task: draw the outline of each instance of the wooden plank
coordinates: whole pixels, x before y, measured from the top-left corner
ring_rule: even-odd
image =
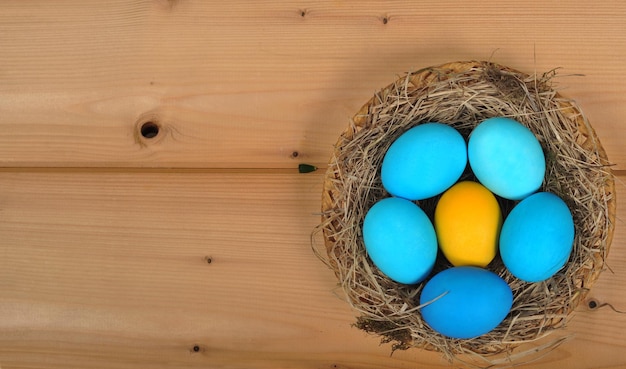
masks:
[[[545,2],[537,0],[525,2],[523,6],[490,0],[473,7],[438,1],[410,2],[346,1],[221,2],[146,0],[96,2],[67,0],[4,3],[0,17],[0,167],[99,167],[292,168],[301,160],[321,166],[327,162],[332,145],[354,112],[378,90],[406,71],[455,60],[488,59],[532,73],[562,67],[559,83],[566,95],[577,100],[589,118],[618,169],[626,169],[625,130],[620,118],[626,116],[626,33],[623,28],[626,4],[617,0],[598,3],[585,1]],[[151,120],[162,127],[156,138],[144,139],[139,133],[140,126]],[[564,77],[582,73],[586,77]]]
[[[4,170],[0,174],[0,368],[163,368],[170,367],[285,368],[363,368],[450,367],[438,354],[415,350],[390,354],[390,347],[352,327],[355,313],[341,298],[334,275],[311,253],[309,234],[317,224],[323,173],[298,174],[293,171],[257,172],[216,171]],[[620,367],[626,365],[624,333],[626,317],[606,307],[591,311],[582,306],[566,331],[576,337],[530,368],[555,368]],[[623,219],[625,185],[619,184],[619,222],[608,262],[615,273],[604,272],[589,296],[625,311],[626,296],[621,292],[626,281],[626,236]]]

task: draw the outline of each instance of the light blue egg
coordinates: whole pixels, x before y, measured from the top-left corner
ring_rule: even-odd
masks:
[[[471,169],[481,183],[494,193],[504,198],[514,200],[520,200],[537,191],[542,184],[546,170],[544,153],[540,144],[536,137],[530,130],[520,123],[512,119],[501,117],[487,119],[481,123],[471,132],[468,144],[468,157]]]
[[[432,329],[447,337],[461,339],[468,339],[480,336],[489,332],[498,326],[507,316],[512,306],[513,298],[512,291],[506,282],[493,272],[478,267],[462,266],[447,269],[437,274],[425,284],[420,296],[420,305],[431,303],[421,308],[421,313],[424,320]]]
[[[393,142],[386,153],[382,163],[381,172],[381,177],[383,185],[390,194],[410,200],[420,200],[435,196],[443,192],[454,184],[461,176],[467,164],[467,148],[463,136],[453,127],[439,123],[424,123],[409,129]]]
[[[405,284],[415,284],[426,278],[433,268],[437,255],[437,241],[434,228],[430,220],[421,208],[412,202],[404,199],[391,197],[379,201],[370,208],[365,217],[363,225],[363,237],[366,250],[373,263],[387,276],[397,282]]]
[[[572,251],[575,233],[573,218],[569,209],[563,200],[556,195],[548,192],[540,192],[530,196],[523,200],[514,207],[505,220],[501,230],[499,247],[502,260],[509,271],[516,277],[527,282],[538,282],[543,281],[551,277],[566,264]]]

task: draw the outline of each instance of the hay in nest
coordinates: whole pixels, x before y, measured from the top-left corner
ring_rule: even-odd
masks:
[[[425,69],[407,74],[379,92],[356,114],[337,142],[325,178],[322,202],[322,222],[318,228],[322,230],[327,254],[323,259],[333,269],[350,304],[360,313],[355,326],[383,337],[381,342],[391,342],[393,350],[414,347],[441,352],[449,360],[463,356],[478,357],[483,366],[512,361],[525,353],[513,353],[513,349],[524,343],[537,341],[553,331],[563,327],[603,269],[613,234],[615,214],[614,182],[606,154],[594,131],[575,103],[559,95],[553,88],[554,70],[540,76],[527,74],[489,62],[458,62]],[[389,196],[381,184],[380,167],[385,153],[393,141],[412,126],[428,122],[438,122],[451,125],[467,138],[473,128],[483,120],[492,117],[510,117],[522,123],[535,133],[544,150],[546,159],[546,174],[541,190],[555,193],[567,203],[574,217],[576,235],[570,260],[562,270],[545,282],[527,283],[519,280],[509,273],[498,256],[487,268],[499,275],[508,283],[514,294],[513,307],[504,322],[488,334],[470,340],[448,339],[429,328],[421,318],[418,303],[423,283],[416,285],[402,285],[387,278],[368,259],[360,232],[366,212],[376,201]],[[438,199],[433,199],[415,202],[431,217]],[[564,339],[560,338],[541,346],[531,348],[533,353],[555,347]],[[433,274],[450,266],[443,256],[438,256]],[[500,199],[504,217],[512,209],[514,202]],[[460,180],[475,179],[469,169]]]

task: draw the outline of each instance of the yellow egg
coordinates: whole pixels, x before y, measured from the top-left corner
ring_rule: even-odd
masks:
[[[486,187],[476,182],[464,181],[456,184],[447,190],[437,203],[434,220],[439,246],[446,258],[455,266],[473,266],[484,267],[494,259],[497,250],[499,235],[502,224],[502,217],[499,205],[494,195]]]

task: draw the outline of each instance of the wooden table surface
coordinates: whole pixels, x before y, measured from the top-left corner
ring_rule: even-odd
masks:
[[[489,60],[531,73],[559,68],[558,86],[563,94],[576,100],[595,128],[616,170],[619,218],[606,270],[588,296],[626,311],[626,228],[623,222],[626,188],[626,3],[619,1],[502,2],[387,1],[207,1],[193,0],[37,1],[1,1],[0,6],[0,368],[405,368],[450,367],[438,354],[415,349],[391,354],[389,346],[351,326],[357,314],[341,298],[333,273],[312,254],[309,235],[318,223],[324,169],[334,143],[354,113],[378,90],[405,72],[450,61]],[[626,317],[607,306],[592,310],[582,305],[564,333],[574,337],[531,367],[611,368],[626,367]],[[159,131],[154,138],[142,137],[141,126],[150,121]],[[321,169],[309,174],[297,173],[298,163],[314,164]]]

